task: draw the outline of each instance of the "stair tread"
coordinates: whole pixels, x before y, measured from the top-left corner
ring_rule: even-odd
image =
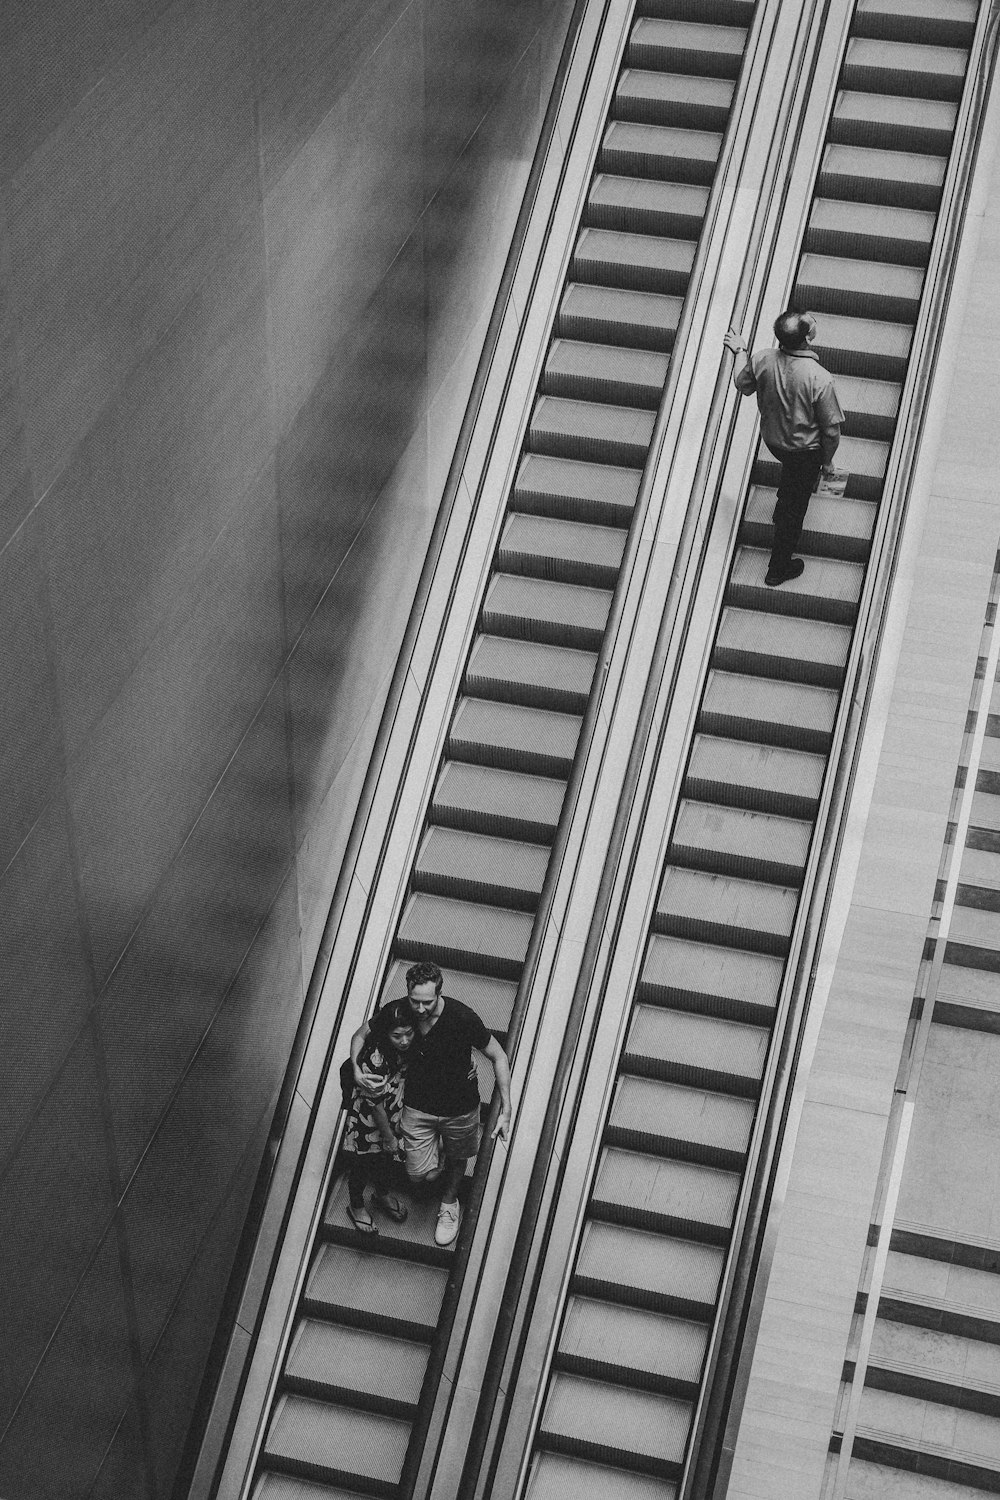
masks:
[[[627,535],[623,529],[582,522],[514,512],[506,518],[501,541],[501,553],[523,553],[538,557],[590,565],[601,568],[616,570],[620,566]]]
[[[612,596],[611,590],[499,572],[491,579],[483,611],[495,620],[500,615],[520,618],[527,621],[538,620],[558,625],[577,626],[600,635],[605,626]]]
[[[676,937],[654,934],[650,939],[642,970],[643,985],[713,999],[721,999],[768,1008],[774,1006],[783,975],[783,959],[770,955]]]
[[[450,733],[451,740],[486,740],[490,743],[525,752],[538,750],[551,755],[573,758],[583,719],[575,715],[469,697],[461,699]]]
[[[556,1372],[551,1379],[541,1421],[543,1433],[556,1433],[579,1441],[678,1464],[683,1456],[691,1408],[688,1402]]]
[[[284,1394],[278,1398],[269,1428],[264,1449],[265,1456],[299,1459],[339,1474],[348,1473],[387,1483],[398,1483],[411,1429],[409,1422],[374,1413],[347,1408],[292,1394]]]
[[[688,777],[757,789],[766,792],[791,794],[811,798],[818,798],[826,765],[824,757],[806,752],[703,734],[697,734],[688,768]]]
[[[957,113],[957,105],[949,101],[915,97],[904,97],[846,89],[838,92],[834,110],[834,120],[871,123],[908,128],[915,127],[949,135],[953,130]]]
[[[849,40],[845,58],[845,67],[867,67],[912,74],[925,78],[930,76],[950,78],[960,82],[964,75],[968,55],[964,49],[919,43],[854,37]]]
[[[609,1120],[613,1127],[739,1154],[745,1153],[755,1113],[754,1101],[644,1077],[624,1076],[618,1080]]]
[[[416,870],[427,875],[437,874],[498,887],[540,892],[545,878],[550,852],[547,846],[441,827],[431,827],[424,835],[416,863]]]
[[[634,100],[654,105],[678,107],[690,106],[715,109],[728,114],[734,90],[734,81],[700,75],[680,74],[629,67],[622,71],[615,94],[615,108],[625,107]]]
[[[656,415],[646,410],[542,395],[536,403],[532,419],[532,432],[545,431],[571,437],[606,439],[613,442],[625,442],[646,449],[650,442]]]
[[[847,317],[842,314],[824,313],[820,321],[815,348],[824,363],[822,350],[843,351],[887,356],[897,360],[908,359],[913,331],[905,325],[884,320]]]
[[[766,1029],[723,1018],[639,1003],[634,1007],[625,1048],[626,1053],[663,1062],[705,1069],[737,1078],[757,1081],[761,1077],[768,1046],[768,1033]]]
[[[681,157],[714,164],[718,157],[722,140],[721,133],[680,127],[612,120],[606,129],[602,145],[604,151],[634,152],[650,156]]]
[[[738,1173],[693,1163],[671,1160],[613,1147],[604,1147],[592,1195],[597,1201],[728,1230],[731,1224],[740,1181]]]
[[[621,329],[621,347],[629,347],[627,334],[632,329],[666,330],[671,332],[676,329],[684,298],[663,293],[597,285],[584,282],[571,282],[567,287],[560,303],[559,316],[560,323],[570,320],[603,323]]]
[[[559,1339],[559,1354],[597,1361],[626,1370],[632,1369],[691,1382],[698,1381],[709,1332],[704,1325],[663,1314],[600,1301],[577,1295],[569,1300]]]
[[[306,1294],[311,1303],[385,1316],[433,1329],[436,1323],[447,1280],[447,1273],[438,1268],[416,1264],[409,1265],[403,1275],[398,1261],[371,1255],[364,1251],[327,1243],[321,1245],[309,1273]]]
[[[798,892],[793,888],[713,873],[667,866],[657,902],[657,914],[662,917],[690,917],[751,932],[771,933],[786,937],[791,933],[798,901]]]
[[[939,156],[835,143],[830,143],[824,149],[820,170],[821,177],[836,176],[881,179],[889,182],[920,185],[938,188],[943,183],[947,160]]]
[[[557,824],[566,788],[565,781],[500,768],[477,766],[448,760],[440,774],[434,794],[434,804],[491,812],[501,816],[528,818],[554,828]]]
[[[526,1500],[608,1500],[608,1468],[603,1464],[548,1450],[534,1453],[525,1493]],[[614,1500],[676,1500],[677,1490],[674,1483],[645,1475],[618,1470],[614,1476]]]
[[[545,690],[561,690],[589,696],[596,664],[596,654],[569,648],[482,634],[475,641],[467,670],[467,677],[475,679],[489,678]]]
[[[702,185],[666,182],[656,179],[639,178],[599,172],[595,174],[588,200],[591,204],[608,207],[645,209],[654,212],[677,213],[702,219],[707,206],[709,189]]]
[[[802,820],[772,814],[684,799],[680,803],[670,851],[686,848],[802,867],[805,863],[812,831],[812,825]]]
[[[591,1220],[585,1224],[575,1270],[576,1275],[644,1292],[705,1304],[714,1303],[725,1254],[720,1248],[671,1239],[645,1230]]]
[[[631,34],[631,42],[646,45],[667,47],[673,50],[709,51],[742,59],[747,34],[744,29],[699,22],[680,21],[641,17],[636,21]]]
[[[811,535],[832,538],[841,537],[849,539],[869,541],[874,527],[876,508],[872,502],[849,497],[838,498],[815,495],[810,499],[803,530],[804,539]],[[746,520],[756,525],[771,525],[776,499],[776,490],[758,484],[752,489],[746,512]]]
[[[833,601],[855,605],[860,595],[864,571],[861,565],[834,558],[820,558],[810,557],[803,574],[781,586],[782,601],[794,596],[821,601]],[[770,555],[762,549],[743,545],[739,548],[732,571],[731,580],[733,584],[759,588],[762,592],[764,601],[778,590],[764,592],[764,581]]]
[[[618,265],[625,268],[642,268],[653,272],[672,273],[685,276],[690,273],[696,247],[692,241],[626,231],[591,227],[582,229],[573,256],[574,264],[593,262],[603,265]]]
[[[871,261],[807,252],[801,258],[797,274],[797,285],[908,299],[918,303],[922,290],[924,274],[921,268],[881,261]]]
[[[366,1500],[358,1490],[350,1490],[271,1470],[262,1472],[259,1476],[253,1492],[252,1500]]]
[[[826,621],[766,614],[759,611],[728,606],[724,609],[716,646],[756,654],[843,667],[849,651],[852,635],[850,628]]]
[[[521,460],[514,488],[515,496],[527,494],[550,495],[588,502],[607,503],[630,509],[634,507],[641,479],[641,469],[589,463],[582,460],[527,453]]]
[[[819,730],[831,731],[836,712],[838,695],[835,690],[804,684],[765,679],[713,670],[710,674],[703,703],[703,712]]]
[[[430,1351],[428,1345],[359,1328],[338,1326],[307,1317],[299,1320],[293,1335],[284,1372],[293,1378],[413,1404],[418,1400]]]
[[[658,395],[664,385],[669,367],[669,355],[654,350],[630,348],[563,338],[553,340],[546,362],[545,377],[560,376],[609,383],[618,383],[646,387]]]
[[[875,204],[861,203],[853,204],[846,224],[842,200],[817,197],[813,203],[809,219],[809,230],[830,231],[849,236],[897,240],[911,245],[928,246],[932,240],[936,221],[935,213],[925,210]]]
[[[452,950],[461,945],[463,952],[473,952],[517,963],[522,962],[530,939],[533,918],[529,914],[509,909],[416,892],[407,902],[400,928],[400,938],[424,942]]]

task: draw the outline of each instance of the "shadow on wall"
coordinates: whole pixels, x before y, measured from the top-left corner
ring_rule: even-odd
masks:
[[[24,1500],[166,1500],[185,1491],[178,1465],[386,688],[400,641],[570,11],[570,0],[346,0],[335,6],[315,0],[145,0],[142,5],[10,2],[0,63],[0,623],[0,1001],[5,1019],[0,1108],[0,1493]]]

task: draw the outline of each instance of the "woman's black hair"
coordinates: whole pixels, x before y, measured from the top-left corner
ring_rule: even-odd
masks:
[[[403,1027],[414,1029],[415,1023],[412,1011],[406,999],[396,999],[386,1003],[373,1016],[369,1024],[369,1034],[381,1040],[387,1040],[390,1032]]]

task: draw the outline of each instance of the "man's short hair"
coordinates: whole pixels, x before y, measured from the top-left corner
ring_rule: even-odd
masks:
[[[791,350],[803,347],[807,344],[809,335],[815,326],[815,321],[810,313],[801,313],[786,309],[774,322],[774,333],[782,349]]]
[[[421,962],[410,967],[406,972],[405,979],[408,994],[416,987],[429,983],[434,983],[437,994],[441,993],[444,981],[441,969],[435,964],[431,962]]]

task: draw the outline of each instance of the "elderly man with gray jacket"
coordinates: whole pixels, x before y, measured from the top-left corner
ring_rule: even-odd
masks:
[[[831,374],[819,364],[817,355],[809,346],[816,338],[816,320],[811,314],[786,311],[773,324],[779,347],[750,354],[742,337],[730,329],[724,337],[725,346],[737,356],[733,380],[741,395],[757,394],[762,440],[782,466],[775,506],[772,550],[765,583],[773,588],[800,576],[804,569],[803,559],[792,557],[798,544],[809,500],[821,472],[829,475],[844,419]]]

